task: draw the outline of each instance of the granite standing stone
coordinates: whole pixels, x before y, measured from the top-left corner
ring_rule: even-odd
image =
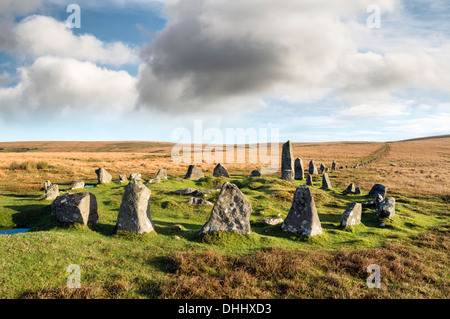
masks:
[[[98,183],[100,184],[109,183],[112,181],[112,177],[104,168],[100,168],[95,171],[96,175],[97,173],[98,179]]]
[[[295,174],[294,178],[296,179],[294,180],[302,180],[305,178],[304,171],[304,167],[303,162],[301,158],[297,158],[294,163]]]
[[[284,170],[283,171],[281,177],[281,179],[289,182],[293,182],[294,178],[294,172],[291,170],[286,170],[288,169]]]
[[[306,177],[306,185],[309,186],[313,186],[312,175],[309,175],[309,173]]]
[[[98,220],[97,201],[94,194],[87,192],[73,194],[67,193],[56,198],[51,205],[51,214],[56,218],[58,222],[66,224],[78,223],[90,226],[97,224]]]
[[[116,229],[124,231],[131,232],[138,234],[147,233],[154,231],[154,226],[150,214],[150,205],[149,201],[151,192],[141,181],[133,180],[126,186],[116,223]]]
[[[53,200],[57,198],[60,194],[59,190],[59,186],[56,184],[51,184],[48,188],[46,193],[45,196],[46,200]]]
[[[395,216],[395,198],[393,197],[388,197],[381,202],[380,202],[378,206],[377,207],[377,216],[383,218],[391,218]]]
[[[344,192],[344,194],[346,194],[351,193],[349,194],[354,194],[356,190],[356,187],[354,183],[351,183]]]
[[[164,169],[159,169],[155,178],[155,179],[159,180],[166,179],[168,178],[167,171]]]
[[[120,174],[119,177],[119,183],[123,183],[128,182],[128,179],[126,175],[124,174]]]
[[[332,171],[335,171],[337,166],[336,167],[336,162],[333,160],[331,168]]]
[[[80,180],[77,180],[73,182],[72,185],[71,189],[73,190],[82,189],[85,187],[85,182]]]
[[[375,184],[372,188],[369,193],[369,197],[376,198],[378,194],[380,194],[384,200],[387,192],[387,187],[381,184]]]
[[[46,193],[48,189],[52,184],[49,180],[48,180],[44,182],[44,189],[45,193]]]
[[[185,179],[199,179],[204,177],[204,175],[202,171],[199,167],[197,167],[194,165],[190,165],[187,172],[185,176]]]
[[[232,231],[241,234],[250,234],[251,231],[249,219],[252,211],[252,207],[249,201],[236,185],[228,182],[225,182],[222,187],[213,208],[209,219],[203,226],[200,233],[203,234],[215,231],[222,231],[220,232]]]
[[[309,164],[309,174],[313,175],[314,174],[318,174],[318,170],[314,160],[311,160]]]
[[[282,175],[284,170],[289,170],[294,171],[294,159],[291,141],[287,141],[287,142],[283,144],[282,150],[281,169]]]
[[[213,177],[224,177],[229,178],[229,174],[227,170],[224,166],[219,163],[214,169],[213,173]]]
[[[323,163],[321,163],[320,168],[321,173],[324,173],[326,168]]]
[[[354,194],[359,195],[361,195],[361,191],[360,187],[356,187],[355,190]]]
[[[340,226],[344,227],[355,226],[360,224],[361,222],[362,210],[362,204],[358,203],[352,203],[347,206],[347,207],[343,214],[342,213],[341,219]]]
[[[296,234],[298,236],[313,236],[322,234],[322,228],[312,195],[309,186],[301,185],[295,191],[293,202],[288,214],[281,227],[282,230]]]
[[[140,173],[132,173],[130,174],[128,179],[131,181],[135,180],[138,181],[142,181],[142,177]]]
[[[322,188],[332,188],[331,183],[329,177],[327,173],[324,173],[322,177]]]

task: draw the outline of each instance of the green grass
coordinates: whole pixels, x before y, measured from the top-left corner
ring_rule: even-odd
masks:
[[[280,226],[269,226],[257,223],[255,219],[275,217],[286,218],[296,187],[306,181],[286,182],[271,176],[254,178],[232,175],[229,179],[206,177],[196,181],[176,178],[148,185],[151,190],[151,215],[157,232],[145,235],[115,233],[114,228],[125,185],[113,183],[71,192],[89,191],[97,196],[100,223],[92,227],[58,225],[50,213],[50,202],[45,200],[41,193],[0,195],[0,228],[26,227],[31,229],[29,233],[10,236],[0,236],[0,298],[159,298],[210,297],[210,290],[194,291],[193,283],[219,285],[220,297],[256,297],[279,298],[284,288],[290,297],[301,297],[352,296],[336,287],[340,281],[350,287],[359,287],[366,298],[381,296],[364,288],[365,280],[360,269],[355,272],[336,269],[336,258],[344,254],[346,264],[368,254],[376,257],[375,251],[382,249],[383,262],[392,266],[389,257],[396,247],[401,251],[408,247],[430,268],[421,271],[434,275],[440,274],[444,276],[441,290],[427,289],[424,296],[448,296],[449,271],[440,269],[442,265],[448,266],[448,260],[442,259],[446,246],[429,247],[430,243],[423,236],[448,236],[450,203],[442,198],[417,199],[408,194],[395,194],[397,214],[392,220],[379,220],[372,209],[363,209],[362,225],[344,230],[339,225],[341,215],[349,203],[367,201],[366,192],[359,196],[341,194],[346,187],[340,187],[339,175],[331,171],[332,189],[326,190],[320,188],[320,177],[314,180],[313,194],[323,229],[323,235],[312,238],[300,238],[280,230]],[[211,206],[194,206],[186,203],[190,195],[174,194],[176,190],[192,187],[198,189],[214,189],[205,199],[214,202],[218,194],[218,190],[226,180],[236,184],[248,198],[254,208],[251,217],[252,234],[244,236],[232,233],[216,233],[200,236],[199,231],[209,217]],[[419,279],[402,287],[393,271],[385,284],[394,289],[382,292],[389,297],[414,296],[415,289],[422,284]],[[80,264],[82,289],[74,291],[65,288],[66,270],[69,264]],[[295,272],[283,274],[280,268],[263,270],[270,256],[269,251],[282,263],[292,263]],[[308,260],[308,269],[302,269],[296,256],[302,256]],[[308,293],[302,282],[317,283],[312,293]],[[206,271],[204,281],[194,277],[199,268]],[[183,263],[191,263],[196,269],[190,275]],[[276,280],[269,275],[270,271],[282,273]],[[71,186],[60,184],[61,191],[68,191]],[[241,287],[233,293],[233,284]],[[378,226],[385,221],[386,227]],[[394,296],[395,288],[400,295]],[[175,230],[178,224],[182,230]],[[224,283],[226,277],[231,283]]]

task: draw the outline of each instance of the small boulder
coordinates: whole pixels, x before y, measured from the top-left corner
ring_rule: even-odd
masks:
[[[354,183],[351,183],[344,192],[344,194],[354,194],[356,190],[356,187]]]
[[[51,184],[48,188],[46,193],[45,196],[46,200],[54,200],[58,197],[60,193],[59,190],[59,186],[56,184]]]
[[[120,174],[119,177],[119,183],[123,183],[128,182],[128,179],[126,175],[124,174]]]
[[[112,177],[105,169],[101,168],[100,168],[95,171],[96,175],[97,173],[98,179],[98,183],[100,184],[109,183],[112,181]]]
[[[395,198],[393,197],[388,197],[381,202],[380,202],[377,208],[377,216],[381,218],[391,218],[395,216]]]
[[[361,190],[359,186],[355,188],[355,190],[354,194],[357,195],[361,195]]]
[[[202,171],[199,167],[197,167],[194,165],[190,165],[186,174],[184,178],[187,179],[199,179],[204,177],[204,175]]]
[[[212,203],[201,198],[194,197],[190,197],[192,198],[189,198],[188,203],[192,205],[213,205]]]
[[[80,180],[77,180],[73,182],[72,185],[71,189],[73,190],[82,189],[85,187],[85,182]]]
[[[331,167],[331,170],[334,171],[338,168],[337,167],[336,165],[337,165],[335,161],[333,160]]]
[[[275,225],[279,224],[283,222],[283,219],[281,218],[266,218],[262,219],[257,219],[256,222],[261,223],[268,225]]]
[[[180,194],[185,195],[194,194],[192,193],[196,192],[196,189],[195,188],[185,188],[187,189],[183,189],[175,191],[176,194]]]
[[[51,214],[56,218],[58,222],[66,224],[78,223],[90,226],[98,223],[97,201],[94,194],[87,192],[73,194],[67,193],[56,198],[51,205]]]
[[[214,169],[213,173],[213,177],[225,177],[229,178],[229,174],[227,170],[224,166],[219,163]]]
[[[375,184],[372,188],[369,193],[369,197],[376,198],[379,193],[382,197],[383,198],[385,198],[387,191],[387,187],[381,184]]]
[[[131,181],[135,180],[138,181],[142,181],[142,177],[140,173],[132,173],[130,174],[128,179]]]
[[[322,229],[321,225],[315,204],[314,199],[308,186],[302,185],[296,189],[294,196],[293,202],[288,214],[281,227],[282,230],[296,234],[298,236],[313,236],[322,234]]]
[[[49,180],[48,180],[44,182],[44,189],[45,193],[46,193],[48,189],[52,184]]]
[[[168,178],[167,173],[168,172],[164,169],[159,169],[155,178],[157,180],[161,180],[166,179]]]
[[[252,207],[249,201],[236,185],[228,182],[225,182],[222,187],[210,215],[209,219],[203,226],[200,233],[203,234],[215,231],[222,231],[220,232],[232,231],[241,234],[250,234],[251,231],[249,219],[252,211]]]
[[[260,171],[258,170],[253,170],[250,175],[250,178],[255,177],[261,177],[262,175]]]
[[[150,214],[150,205],[149,201],[151,192],[141,181],[133,180],[126,186],[120,207],[116,223],[116,230],[121,230],[131,232],[138,234],[147,233],[154,231],[154,226]]]
[[[343,214],[342,213],[340,225],[342,227],[346,227],[358,225],[361,223],[362,209],[362,204],[358,203],[352,203],[347,206],[347,207]]]

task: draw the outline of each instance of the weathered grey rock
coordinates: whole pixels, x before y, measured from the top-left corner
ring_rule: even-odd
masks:
[[[294,178],[294,172],[292,170],[288,170],[286,169],[282,171],[281,179],[289,182],[293,182]]]
[[[168,172],[164,169],[159,169],[155,178],[157,180],[161,180],[166,179],[168,178],[167,173]]]
[[[253,170],[250,175],[250,178],[255,177],[261,177],[262,175],[260,171],[258,170]]]
[[[320,168],[321,173],[324,173],[326,168],[323,163],[321,163]]]
[[[275,225],[279,224],[283,222],[283,219],[279,218],[267,218],[263,219],[257,219],[256,222],[257,222],[269,225]]]
[[[361,195],[361,191],[360,187],[356,187],[355,190],[354,194],[359,195]]]
[[[192,205],[213,205],[212,203],[201,198],[194,197],[190,197],[192,198],[189,198],[188,203]]]
[[[205,234],[214,231],[219,231],[223,232],[230,231],[236,232],[242,234],[249,234],[251,231],[249,218],[252,211],[252,207],[249,201],[236,185],[228,182],[225,182],[222,187],[213,208],[209,219],[203,226],[200,233]]]
[[[395,198],[393,197],[387,197],[382,202],[381,201],[377,207],[377,216],[381,218],[391,218],[395,216]]]
[[[362,204],[358,203],[352,203],[347,206],[347,207],[343,214],[342,213],[341,219],[340,226],[344,227],[355,226],[360,224],[361,222],[362,210]]]
[[[196,192],[196,190],[195,188],[185,188],[187,189],[183,189],[175,191],[175,193],[185,195],[194,194],[192,193]]]
[[[331,167],[332,172],[333,171],[336,170],[337,166],[336,162],[333,160]]]
[[[213,173],[213,177],[225,177],[229,178],[229,174],[227,170],[224,166],[219,163],[214,169]]]
[[[327,173],[324,173],[322,177],[322,188],[332,188],[331,182]]]
[[[311,160],[309,164],[309,174],[313,175],[314,174],[318,174],[318,170],[314,160]]]
[[[98,183],[100,184],[109,183],[112,181],[112,177],[104,168],[100,168],[95,171],[96,175],[97,173],[98,179]]]
[[[309,175],[309,173],[306,177],[306,185],[309,186],[313,186],[312,175]]]
[[[294,171],[294,159],[291,141],[287,141],[287,142],[283,144],[282,150],[281,167],[281,171],[283,174],[283,171],[288,170]]]
[[[282,230],[296,234],[298,236],[313,236],[322,234],[322,228],[312,195],[309,186],[301,185],[295,191],[293,202],[288,214],[281,227]]]
[[[147,233],[154,231],[154,226],[150,214],[150,205],[149,201],[151,192],[141,181],[133,180],[126,186],[116,223],[116,229],[124,231],[131,232],[138,234]]]
[[[132,173],[130,174],[128,179],[131,181],[135,180],[138,181],[142,181],[142,177],[140,173]]]
[[[202,171],[199,167],[197,167],[194,165],[190,165],[187,172],[185,176],[185,179],[199,179],[204,177],[204,175]]]
[[[51,203],[51,214],[56,218],[58,222],[67,224],[78,223],[90,226],[98,223],[97,201],[94,194],[87,192],[73,194],[67,193],[61,196],[59,196]]]
[[[354,183],[351,183],[344,192],[344,194],[354,194],[356,190],[356,187]]]
[[[77,180],[73,182],[72,185],[71,189],[73,190],[82,189],[85,187],[85,182],[80,180]]]
[[[195,193],[196,195],[205,196],[209,194],[212,194],[211,190],[196,190]]]
[[[44,182],[44,188],[45,194],[52,183],[48,180]]]
[[[46,200],[53,200],[57,198],[60,194],[59,190],[59,186],[56,184],[51,184],[47,189],[47,191],[45,195]]]
[[[294,180],[302,180],[305,178],[304,173],[304,167],[303,162],[301,158],[297,158],[294,163],[295,174],[294,178],[296,179]]]
[[[369,193],[369,197],[376,198],[378,194],[380,194],[384,200],[387,192],[387,187],[381,184],[375,184],[372,188]]]
[[[120,174],[119,177],[119,183],[123,183],[128,182],[128,179],[126,175],[124,174]]]

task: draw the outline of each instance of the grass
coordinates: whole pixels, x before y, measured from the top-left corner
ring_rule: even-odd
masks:
[[[19,163],[15,161],[10,164],[9,169],[12,170],[26,170],[24,171],[33,170],[44,170],[48,168],[49,166],[47,162],[42,161],[36,162],[37,163],[28,161]]]
[[[169,165],[164,157],[138,153],[8,153],[0,153],[0,228],[31,228],[29,233],[0,237],[0,298],[450,298],[450,273],[448,261],[450,212],[448,177],[448,146],[434,143],[443,139],[432,139],[427,148],[422,140],[405,143],[390,143],[387,149],[383,143],[363,143],[346,147],[344,143],[303,147],[294,145],[294,153],[305,161],[315,157],[318,164],[335,158],[339,166],[378,157],[374,163],[361,168],[329,172],[333,189],[321,189],[320,176],[315,177],[312,190],[324,234],[313,238],[300,238],[282,231],[279,226],[270,226],[256,222],[259,218],[287,217],[296,187],[306,181],[284,182],[277,175],[248,179],[249,172],[257,165],[226,165],[231,175],[228,179],[210,177],[214,164],[201,164],[207,177],[197,180],[182,180],[187,165]],[[147,185],[151,190],[151,215],[157,231],[143,236],[115,232],[115,224],[125,185],[116,183],[71,192],[90,191],[98,198],[99,224],[91,227],[58,225],[50,213],[50,202],[44,199],[42,185],[48,179],[59,185],[62,192],[69,191],[73,180],[82,179],[88,184],[96,182],[94,170],[99,167],[106,167],[117,181],[120,173],[141,172],[144,178],[153,178],[159,168],[167,168],[169,180]],[[173,192],[190,187],[212,191],[203,198],[214,203],[224,181],[235,183],[251,202],[253,210],[250,219],[252,234],[244,236],[231,233],[216,233],[200,236],[199,231],[209,217],[211,206],[192,206],[186,202],[191,195],[180,195]],[[388,195],[396,197],[396,216],[391,220],[379,220],[372,209],[363,208],[362,225],[344,229],[339,226],[341,215],[350,202],[365,202],[371,186],[379,182],[388,186]],[[381,266],[382,289],[370,289],[366,287],[367,267],[370,263]],[[66,288],[67,268],[71,263],[81,265],[81,288],[73,290]],[[32,165],[25,169],[9,169],[13,162],[34,164],[41,161],[52,164],[40,169]],[[362,188],[362,195],[342,194],[351,181]],[[391,162],[397,163],[398,167],[388,167]],[[95,143],[94,150],[104,146]]]

